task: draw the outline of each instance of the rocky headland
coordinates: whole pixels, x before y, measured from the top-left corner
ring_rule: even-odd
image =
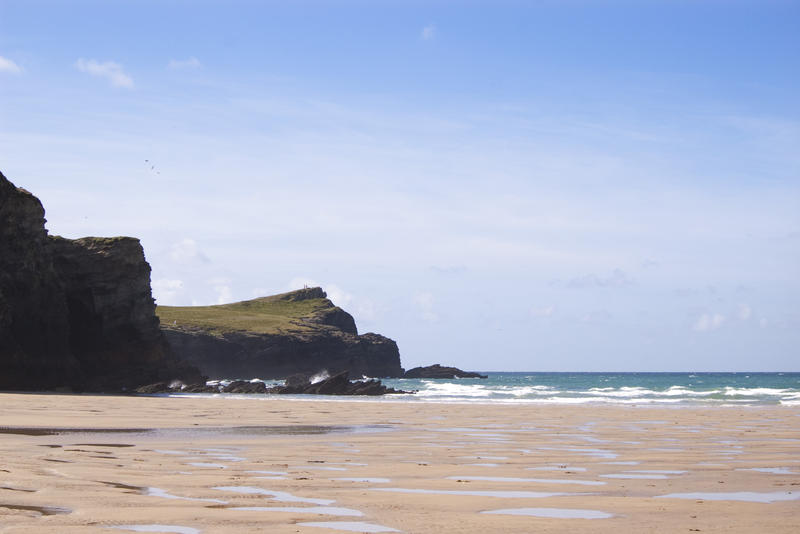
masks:
[[[68,239],[47,235],[43,205],[33,194],[15,186],[0,172],[0,390],[42,390],[65,389],[95,391],[118,391],[158,380],[173,379],[196,380],[201,377],[197,369],[178,360],[171,352],[160,329],[150,288],[150,268],[138,239],[128,237]]]
[[[224,305],[195,307],[158,306],[156,311],[161,321],[161,328],[172,350],[211,378],[248,378],[281,379],[297,374],[310,376],[323,371],[333,375],[346,371],[356,377],[401,377],[403,373],[397,344],[389,338],[373,333],[359,335],[353,316],[332,303],[320,287],[302,289],[282,294]]]
[[[33,194],[12,184],[0,172],[0,390],[23,390],[181,392],[284,393],[362,395],[398,393],[375,380],[364,380],[360,377],[423,378],[479,377],[483,375],[437,365],[404,371],[396,342],[376,333],[359,334],[353,316],[333,304],[321,288],[313,287],[226,305],[190,307],[155,306],[150,284],[150,268],[139,240],[131,237],[89,237],[73,239],[47,235],[44,206]],[[285,385],[268,388],[261,382],[236,381],[223,387],[205,384],[208,377],[219,379],[245,378],[286,379]]]

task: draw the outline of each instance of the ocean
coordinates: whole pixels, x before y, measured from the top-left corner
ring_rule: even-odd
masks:
[[[725,373],[669,373],[549,372],[487,372],[487,379],[382,379],[383,383],[396,389],[418,392],[414,395],[390,395],[383,398],[388,401],[419,402],[463,402],[523,404],[527,403],[550,404],[705,405],[775,405],[800,406],[800,373],[792,372],[765,373],[759,372]],[[321,398],[317,396],[286,395],[287,398]],[[276,382],[264,380],[268,386]]]
[[[389,386],[406,390],[418,390],[416,398],[434,401],[482,401],[508,403],[599,404],[736,404],[767,404],[800,405],[800,373],[578,373],[490,372],[487,379],[434,380],[416,379],[383,380]]]

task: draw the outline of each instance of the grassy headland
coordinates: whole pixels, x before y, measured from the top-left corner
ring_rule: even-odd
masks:
[[[323,297],[324,293],[315,293],[316,288],[307,289],[229,304],[206,306],[157,306],[156,313],[162,325],[168,328],[172,326],[195,328],[214,334],[223,334],[233,332],[245,332],[263,334],[299,333],[320,327],[315,317],[334,308],[330,300]]]

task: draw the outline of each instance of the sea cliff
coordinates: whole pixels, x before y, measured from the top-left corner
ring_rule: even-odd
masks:
[[[162,330],[174,352],[212,378],[283,378],[297,373],[310,374],[326,371],[331,374],[347,371],[353,376],[398,377],[403,373],[397,344],[389,338],[373,333],[359,335],[353,316],[332,303],[321,288],[315,287],[231,304],[197,307],[176,307],[158,306],[156,311],[161,320]]]
[[[0,390],[44,390],[60,388],[95,391],[118,391],[158,380],[177,378],[196,380],[201,377],[197,370],[178,361],[170,351],[160,330],[150,289],[150,268],[138,239],[127,237],[103,238],[90,237],[74,240],[47,235],[43,205],[33,194],[15,186],[0,172]]]

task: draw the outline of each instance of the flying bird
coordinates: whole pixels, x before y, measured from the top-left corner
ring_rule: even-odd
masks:
[[[158,174],[160,175],[160,171],[155,171],[155,165],[148,159],[145,159],[144,162],[148,165],[150,165],[150,170],[151,172],[154,171]]]

